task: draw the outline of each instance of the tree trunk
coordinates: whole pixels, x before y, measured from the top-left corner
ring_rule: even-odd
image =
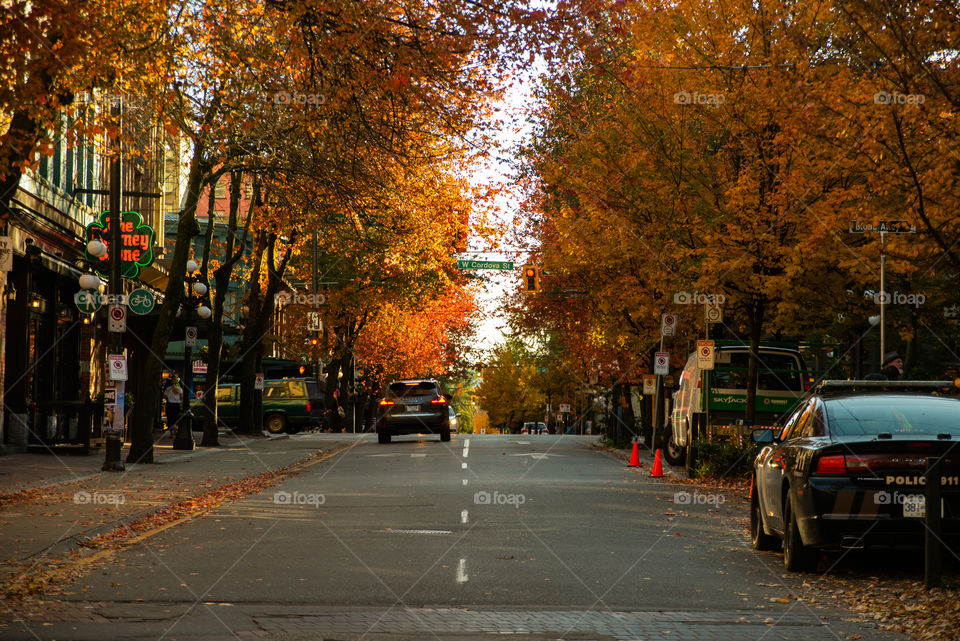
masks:
[[[259,250],[252,277],[248,322],[244,329],[241,345],[242,363],[240,431],[244,434],[258,434],[257,426],[259,419],[255,405],[254,388],[255,376],[259,368],[263,353],[263,339],[272,328],[273,300],[279,289],[286,266],[292,255],[292,251],[288,248],[278,266],[276,262],[276,246],[279,236],[269,232],[262,241],[267,253],[266,262],[268,274],[267,287],[261,300],[258,274],[264,248]],[[293,245],[295,241],[295,233],[290,235],[289,244]]]
[[[208,172],[208,166],[203,157],[206,148],[201,144],[196,144],[194,151],[188,183],[186,205],[180,214],[169,277],[153,338],[136,386],[138,390],[130,424],[131,446],[126,461],[132,463],[153,463],[153,428],[156,409],[160,401],[161,391],[159,384],[164,364],[162,358],[166,351],[184,292],[184,279],[192,238],[200,233],[196,218],[196,209],[204,177]]]

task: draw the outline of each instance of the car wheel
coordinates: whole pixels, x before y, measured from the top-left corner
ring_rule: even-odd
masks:
[[[792,500],[788,493],[784,508],[785,523],[783,543],[784,565],[788,571],[800,572],[815,571],[819,560],[819,554],[817,550],[809,546],[803,544],[796,521],[796,517],[792,505]]]
[[[667,462],[673,466],[680,466],[685,464],[686,460],[686,448],[676,445],[671,429],[664,452],[664,456]]]
[[[451,440],[451,433],[449,427],[441,429],[440,434],[440,441],[446,442]]]
[[[285,417],[280,414],[271,414],[265,418],[265,430],[272,434],[280,434],[285,432],[287,426]]]
[[[389,444],[391,441],[391,433],[384,431],[377,431],[378,439],[379,444]]]
[[[764,530],[756,482],[754,482],[754,488],[751,497],[751,510],[750,523],[751,539],[752,545],[755,550],[764,551],[774,550],[779,548],[779,539],[775,536],[766,534]]]

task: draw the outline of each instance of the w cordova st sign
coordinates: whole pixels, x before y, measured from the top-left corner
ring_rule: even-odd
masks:
[[[121,243],[119,251],[121,263],[121,275],[125,278],[137,278],[141,268],[149,266],[154,260],[153,248],[155,233],[152,227],[143,223],[141,215],[134,211],[123,211],[121,215]],[[86,241],[98,239],[107,246],[107,253],[101,257],[95,257],[86,252],[86,259],[97,265],[97,272],[104,277],[109,276],[111,262],[115,250],[111,246],[110,211],[103,211],[95,221],[86,227]]]

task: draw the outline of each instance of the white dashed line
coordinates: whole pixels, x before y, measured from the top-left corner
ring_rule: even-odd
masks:
[[[465,525],[468,521],[468,510],[464,509],[461,513],[461,523]]]
[[[467,467],[468,467],[466,462],[464,462],[461,464],[461,468],[463,469],[467,469]]]
[[[468,485],[468,479],[463,479],[462,481],[462,485],[464,486]]]
[[[465,559],[461,558],[459,561],[456,573],[456,581],[459,585],[468,581],[468,576],[466,573]]]

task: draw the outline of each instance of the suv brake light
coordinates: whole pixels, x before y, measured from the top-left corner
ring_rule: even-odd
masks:
[[[394,400],[384,398],[380,401],[379,405],[382,406],[391,406],[395,404]]]
[[[431,400],[431,404],[446,404],[446,399],[442,397],[439,398]]]
[[[307,401],[306,406],[306,411],[307,413],[311,412],[312,409],[310,401]]]

